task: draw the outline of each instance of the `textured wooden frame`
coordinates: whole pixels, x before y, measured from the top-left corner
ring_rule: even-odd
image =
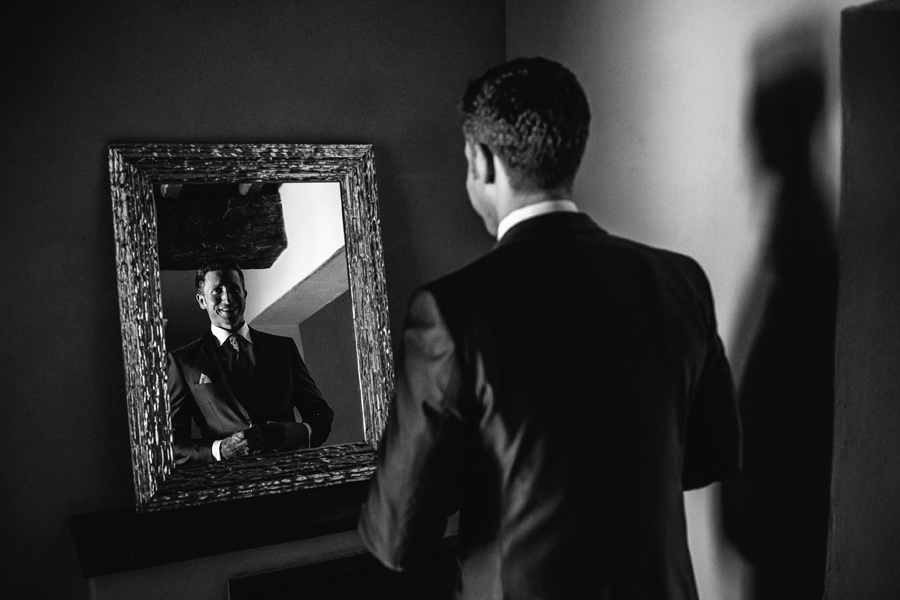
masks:
[[[136,505],[139,512],[194,505],[306,489],[368,478],[374,469],[374,455],[385,420],[394,378],[372,146],[368,145],[225,144],[118,144],[109,146],[109,164],[114,220],[120,311]],[[340,183],[362,407],[365,442],[221,462],[189,469],[174,469],[171,428],[165,377],[166,350],[163,328],[155,207],[152,190],[157,183],[292,182],[325,182]]]

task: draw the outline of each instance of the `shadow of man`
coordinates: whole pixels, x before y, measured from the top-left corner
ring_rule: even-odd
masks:
[[[831,213],[812,175],[812,136],[823,111],[825,84],[824,68],[816,31],[804,25],[790,27],[761,41],[755,56],[756,79],[752,97],[751,122],[762,166],[776,176],[777,185],[763,266],[770,284],[761,317],[738,387],[744,438],[744,466],[740,475],[722,483],[723,524],[726,537],[753,566],[753,598],[821,599],[823,593],[829,507],[833,414],[833,374],[837,279],[837,257]]]

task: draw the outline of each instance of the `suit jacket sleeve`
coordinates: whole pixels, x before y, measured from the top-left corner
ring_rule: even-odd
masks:
[[[735,474],[740,470],[742,458],[741,427],[734,383],[722,341],[718,335],[711,291],[704,274],[701,278],[705,285],[705,303],[707,307],[707,346],[706,359],[703,365],[688,412],[682,482],[685,490],[700,488]]]
[[[330,433],[334,414],[312,377],[295,344],[292,340],[288,339],[287,344],[291,349],[291,356],[293,377],[292,386],[292,401],[299,411],[303,421],[309,424],[311,429],[310,447],[322,446]]]
[[[361,535],[368,548],[385,566],[400,571],[436,547],[444,535],[448,518],[458,507],[458,475],[463,436],[462,420],[457,409],[462,392],[461,376],[454,342],[444,322],[434,296],[427,292],[418,292],[412,300],[405,325],[398,363],[397,390],[379,449],[377,469],[372,480],[367,501],[362,508],[359,525]]]
[[[191,437],[192,421],[198,412],[197,404],[191,392],[190,387],[176,358],[171,352],[167,354],[167,389],[170,406],[170,414],[172,427],[174,456],[176,465],[199,464],[213,461],[211,443]]]

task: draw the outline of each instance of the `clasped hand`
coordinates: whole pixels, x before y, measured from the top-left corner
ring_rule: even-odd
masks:
[[[220,456],[223,460],[232,458],[257,454],[267,451],[278,451],[309,447],[309,437],[307,428],[302,424],[294,422],[279,422],[269,421],[262,426],[254,425],[247,429],[237,432],[222,440],[219,449]]]
[[[237,432],[222,440],[219,449],[219,454],[223,460],[232,458],[257,454],[265,450],[265,443],[260,427],[253,424],[250,428]]]

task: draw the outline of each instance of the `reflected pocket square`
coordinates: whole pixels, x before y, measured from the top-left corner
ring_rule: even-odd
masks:
[[[210,378],[206,375],[202,373],[201,372],[200,380],[199,378],[198,384],[206,384],[211,383],[213,382],[211,378]]]

